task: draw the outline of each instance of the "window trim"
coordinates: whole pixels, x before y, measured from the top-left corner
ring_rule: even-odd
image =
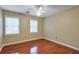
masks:
[[[16,16],[6,15],[3,17],[3,31],[4,29],[3,35],[6,36],[13,36],[20,35],[21,31],[21,22],[20,17]],[[20,19],[19,20],[19,33],[13,34],[5,34],[5,29],[6,31],[5,26],[5,19],[6,21],[5,17],[12,17]]]

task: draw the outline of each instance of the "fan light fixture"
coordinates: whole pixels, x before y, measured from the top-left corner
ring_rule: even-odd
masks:
[[[41,5],[37,11],[37,16],[41,16],[42,15],[43,7]]]
[[[42,14],[39,12],[37,12],[37,16],[41,16]]]

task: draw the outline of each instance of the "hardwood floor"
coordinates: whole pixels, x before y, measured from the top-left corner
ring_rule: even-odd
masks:
[[[1,54],[16,54],[19,53],[19,54],[30,54],[30,53],[37,53],[37,54],[79,54],[79,51],[64,46],[56,43],[58,43],[52,42],[44,39],[34,40],[33,41],[23,42],[23,43],[18,43],[19,44],[9,45],[9,46],[6,46],[2,49]],[[33,50],[32,49],[33,49]],[[32,50],[32,51],[31,51]]]

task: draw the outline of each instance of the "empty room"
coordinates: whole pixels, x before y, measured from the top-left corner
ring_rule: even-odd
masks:
[[[77,5],[0,5],[0,54],[79,54],[79,6]]]

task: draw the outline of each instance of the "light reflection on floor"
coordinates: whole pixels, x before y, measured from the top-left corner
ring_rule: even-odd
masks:
[[[37,54],[37,46],[35,46],[30,49],[30,54]],[[21,54],[18,52],[14,53],[12,54]]]
[[[17,52],[15,53],[12,54],[21,54]]]
[[[31,54],[37,54],[37,46],[35,46],[31,48],[30,51]]]

